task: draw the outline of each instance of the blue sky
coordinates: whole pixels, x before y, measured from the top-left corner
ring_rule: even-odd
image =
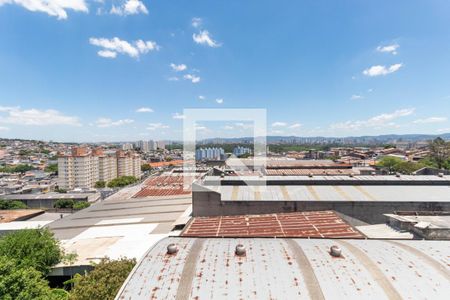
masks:
[[[436,134],[450,131],[450,1],[285,1],[141,0],[72,0],[0,0],[0,136],[65,141],[116,141],[150,139],[177,139],[182,137],[183,108],[267,108],[267,132],[272,135],[328,136],[371,135],[394,133],[425,133]],[[228,124],[200,124],[199,129],[204,136],[238,136],[244,133],[235,122]]]

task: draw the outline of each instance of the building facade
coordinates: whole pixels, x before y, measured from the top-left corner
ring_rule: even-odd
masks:
[[[58,184],[60,188],[70,190],[76,188],[93,188],[98,180],[108,182],[120,176],[133,176],[139,178],[141,177],[141,160],[139,155],[132,152],[127,152],[120,150],[114,153],[104,153],[102,148],[96,148],[91,151],[85,147],[73,148],[71,155],[60,155],[58,158]]]

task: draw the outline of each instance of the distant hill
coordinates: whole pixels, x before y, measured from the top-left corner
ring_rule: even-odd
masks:
[[[267,143],[301,143],[305,144],[310,143],[326,143],[371,144],[387,143],[408,142],[413,142],[428,141],[440,137],[446,140],[450,140],[450,133],[444,133],[435,135],[427,134],[395,134],[372,136],[359,136],[337,137],[323,137],[319,136],[313,137],[287,136],[267,136]],[[210,143],[214,144],[219,143],[253,143],[253,137],[242,137],[240,138],[213,138],[203,139],[201,143]]]

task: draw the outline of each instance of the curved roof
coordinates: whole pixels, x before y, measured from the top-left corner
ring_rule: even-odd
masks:
[[[234,238],[166,238],[151,248],[133,271],[115,299],[310,299],[399,299],[403,298],[418,299],[444,299],[448,297],[448,288],[450,281],[450,271],[448,258],[450,254],[450,241],[404,241],[308,239]],[[328,251],[332,245],[338,245],[342,251],[342,257],[332,257]],[[234,255],[236,244],[244,244],[247,253],[243,256]],[[177,254],[167,254],[167,246],[174,242],[178,248]]]

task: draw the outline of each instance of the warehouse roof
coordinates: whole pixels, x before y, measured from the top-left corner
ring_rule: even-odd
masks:
[[[282,185],[278,186],[268,185],[270,186],[224,186],[208,187],[210,191],[220,193],[221,201],[252,201],[256,200],[267,201],[354,201],[403,202],[421,202],[425,201],[432,202],[450,202],[450,186],[391,186],[393,185],[380,186],[366,185],[368,186],[332,185],[328,186],[320,185],[290,185],[286,186]]]
[[[162,240],[149,250],[131,273],[115,299],[312,299],[386,299],[418,298],[443,299],[448,298],[448,287],[450,279],[450,272],[448,261],[450,254],[450,242],[442,241],[402,241],[303,239],[262,238],[167,238]],[[341,249],[341,256],[335,257],[330,254],[330,247],[335,245]],[[172,254],[167,253],[169,244],[175,244],[178,251]],[[240,248],[236,249],[237,244],[243,245],[244,251]]]
[[[274,213],[272,214],[225,216],[209,217],[194,217],[184,230],[181,236],[198,237],[300,237],[329,238],[363,238],[363,235],[353,228],[343,220],[333,211],[317,211],[311,212]]]

